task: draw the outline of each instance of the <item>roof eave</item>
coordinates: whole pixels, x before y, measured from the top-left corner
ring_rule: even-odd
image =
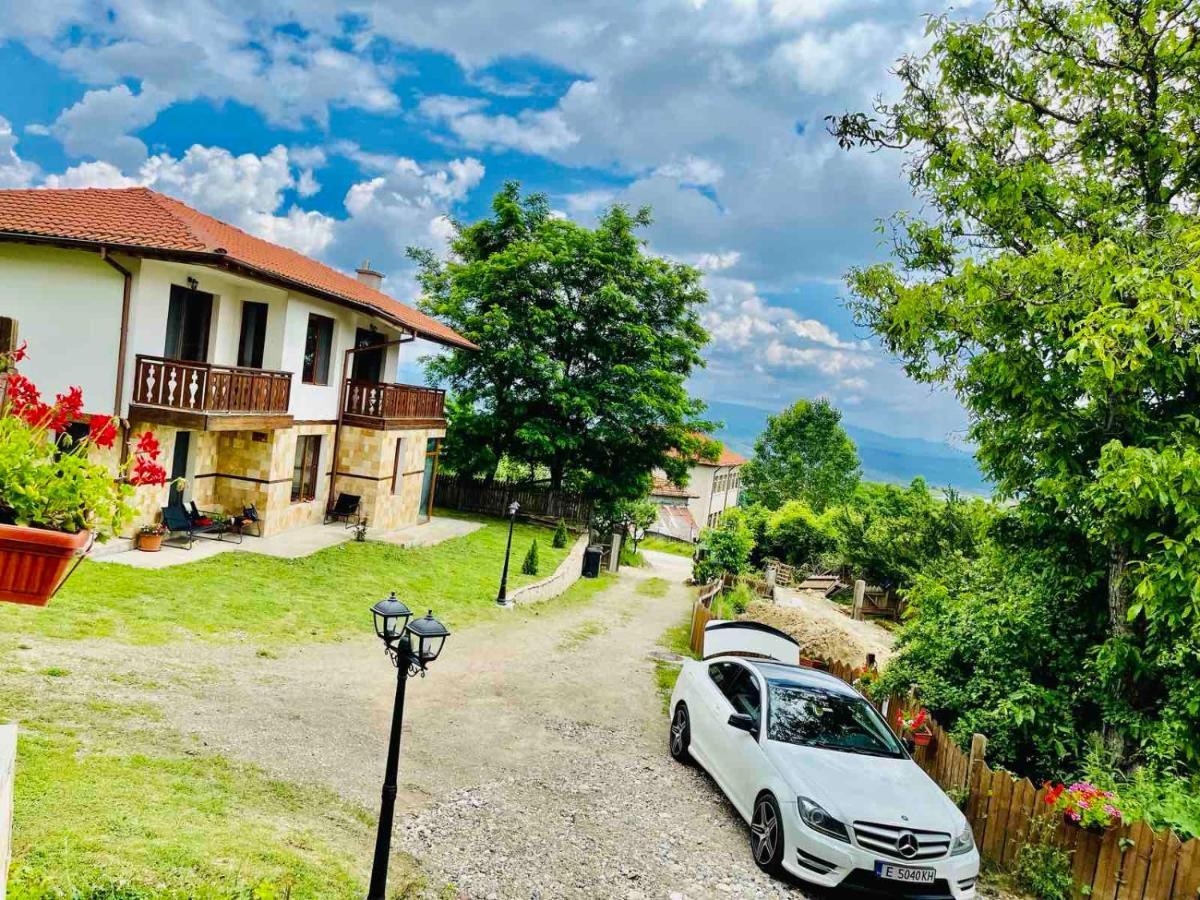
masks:
[[[322,289],[303,281],[282,276],[224,254],[206,250],[177,250],[95,240],[22,232],[0,231],[0,242],[37,244],[72,249],[98,251],[103,248],[109,252],[117,252],[127,255],[169,261],[184,262],[212,266],[244,274],[255,279],[322,298],[387,321],[406,331],[431,342],[454,349],[479,350],[478,345],[456,334],[457,341],[413,326],[379,308],[335,292]]]

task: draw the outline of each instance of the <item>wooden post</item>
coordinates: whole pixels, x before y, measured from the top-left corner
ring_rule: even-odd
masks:
[[[866,584],[864,580],[860,579],[855,581],[853,591],[853,609],[852,618],[856,620],[863,620],[863,608],[865,597]]]
[[[974,783],[974,779],[977,768],[982,767],[985,763],[986,750],[988,742],[984,735],[977,733],[972,735],[969,753],[966,776],[968,788]]]
[[[612,536],[612,549],[609,564],[609,571],[616,573],[619,569],[619,556],[622,539],[622,535],[618,532],[614,532]]]
[[[18,332],[16,320],[9,318],[0,316],[0,352],[4,352],[10,350],[15,349],[17,345]]]

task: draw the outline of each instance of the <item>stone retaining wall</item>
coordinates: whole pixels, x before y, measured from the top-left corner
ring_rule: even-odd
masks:
[[[508,595],[508,601],[513,604],[526,603],[547,599],[562,594],[581,577],[584,553],[589,542],[587,533],[579,536],[566,557],[559,565],[553,574],[544,579],[511,591]]]

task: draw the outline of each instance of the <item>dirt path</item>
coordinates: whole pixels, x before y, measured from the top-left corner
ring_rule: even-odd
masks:
[[[799,642],[804,653],[858,665],[864,662],[868,653],[875,653],[881,665],[890,657],[895,638],[893,633],[873,622],[852,620],[842,607],[814,592],[780,588],[775,604],[757,602],[747,608],[747,617],[772,625],[790,634]]]
[[[665,749],[667,719],[655,687],[652,653],[664,631],[689,615],[693,591],[683,585],[690,562],[670,555],[649,553],[651,568],[624,571],[617,582],[586,604],[542,605],[453,635],[427,678],[410,681],[403,739],[395,847],[420,859],[433,890],[452,883],[462,898],[646,898],[803,897],[800,891],[761,876],[750,858],[746,828],[704,774],[672,763]],[[164,710],[168,722],[218,752],[259,765],[278,777],[327,786],[374,812],[377,808],[391,711],[394,671],[373,636],[335,644],[309,644],[278,658],[256,655],[254,647],[184,643],[136,649],[104,641],[72,646],[74,683],[115,700],[151,701]],[[665,597],[638,591],[650,577],[671,583]],[[61,651],[48,640],[28,652],[50,658]]]

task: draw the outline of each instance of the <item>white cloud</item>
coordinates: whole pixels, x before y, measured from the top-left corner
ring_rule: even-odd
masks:
[[[0,115],[0,188],[24,188],[29,186],[37,175],[39,170],[37,166],[22,159],[15,150],[18,140],[6,118]]]
[[[710,160],[695,156],[688,155],[680,160],[673,161],[657,168],[654,175],[675,179],[683,184],[702,186],[714,186],[724,177],[724,171],[720,165]]]
[[[115,165],[106,162],[90,161],[71,167],[60,174],[49,175],[44,179],[43,186],[50,188],[119,188],[139,186],[140,182],[136,179],[125,176]]]
[[[569,127],[560,110],[523,110],[515,117],[507,114],[491,115],[483,111],[485,105],[480,101],[461,97],[434,96],[421,101],[419,111],[427,118],[446,127],[459,142],[472,149],[510,149],[532,154],[547,155],[566,149],[579,141],[579,135]]]
[[[126,85],[122,84],[105,90],[90,90],[76,103],[62,112],[50,128],[50,132],[59,139],[67,153],[73,156],[89,156],[127,168],[137,166],[146,158],[147,148],[143,142],[130,134],[151,124],[171,99],[167,94],[152,87],[145,87],[135,95]]]
[[[863,391],[868,387],[868,383],[865,378],[858,377],[844,378],[838,382],[838,387],[843,390],[848,391]]]
[[[321,187],[314,174],[312,168],[306,168],[301,173],[296,185],[297,193],[302,197],[309,197],[318,193]]]
[[[799,348],[787,345],[779,341],[772,341],[765,347],[764,358],[768,366],[784,368],[815,368],[828,375],[839,375],[844,372],[868,369],[876,365],[876,360],[866,355],[822,348]]]

